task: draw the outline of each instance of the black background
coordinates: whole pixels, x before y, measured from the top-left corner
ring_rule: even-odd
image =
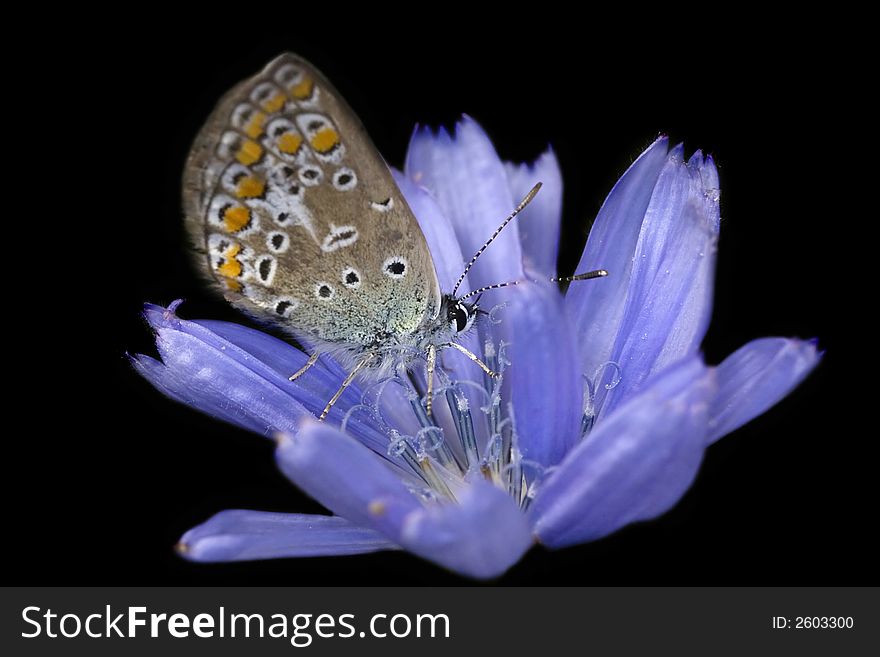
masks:
[[[283,50],[297,51],[323,71],[357,112],[388,162],[400,166],[414,124],[451,125],[464,111],[482,122],[504,160],[529,161],[553,144],[566,184],[561,273],[573,269],[593,217],[618,176],[660,132],[715,155],[722,185],[722,228],[713,319],[703,350],[713,364],[750,339],[768,335],[818,337],[827,354],[817,371],[781,405],[709,449],[696,483],[676,507],[658,520],[625,529],[604,540],[556,552],[533,549],[498,584],[864,584],[874,546],[866,534],[876,494],[871,487],[873,429],[849,427],[855,382],[844,369],[854,362],[839,323],[858,318],[842,297],[853,274],[835,244],[856,220],[842,210],[836,177],[852,145],[841,138],[849,120],[846,82],[824,47],[781,26],[731,39],[663,26],[574,25],[522,16],[514,26],[469,19],[464,10],[412,19],[408,28],[395,21],[366,22],[344,29],[316,15],[302,22],[296,9],[281,9],[269,34],[231,16],[217,24],[185,23],[178,16],[113,18],[113,23],[46,55],[48,64],[33,67],[55,77],[30,99],[53,113],[44,134],[53,148],[47,175],[72,197],[43,193],[38,199],[64,227],[58,256],[44,266],[45,281],[33,290],[37,329],[20,329],[10,355],[26,358],[9,413],[21,430],[9,432],[10,534],[18,565],[8,576],[19,584],[453,584],[466,581],[407,554],[209,565],[191,564],[176,557],[171,547],[185,530],[225,508],[321,512],[274,468],[271,442],[209,419],[162,397],[130,369],[125,352],[155,353],[149,331],[139,316],[141,304],[185,298],[183,317],[247,320],[207,294],[189,267],[181,225],[180,178],[189,143],[221,94]]]

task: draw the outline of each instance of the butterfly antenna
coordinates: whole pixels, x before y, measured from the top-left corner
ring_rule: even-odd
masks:
[[[601,269],[570,276],[549,278],[550,282],[566,282],[586,280],[608,276],[607,270]],[[484,292],[489,290],[518,285],[527,282],[527,280],[514,280],[485,286],[471,292],[461,297],[459,300],[463,301],[475,295],[480,295]]]
[[[533,199],[543,184],[539,181],[528,193],[512,212],[500,225],[483,245],[477,251],[465,268],[455,285],[452,292],[452,296],[454,296],[469,271],[478,259],[486,249],[502,231]],[[475,293],[471,293],[467,296],[471,296]],[[491,287],[485,289],[492,289]]]

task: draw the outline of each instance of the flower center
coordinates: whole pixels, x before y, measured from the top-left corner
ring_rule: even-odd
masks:
[[[416,368],[376,384],[365,391],[361,404],[349,410],[342,424],[343,431],[353,413],[368,413],[382,428],[388,437],[387,458],[402,469],[406,483],[427,503],[453,501],[477,478],[485,479],[506,492],[523,508],[528,507],[545,469],[539,464],[523,458],[519,450],[514,411],[511,403],[505,404],[502,395],[504,372],[510,363],[504,356],[505,345],[488,339],[483,343],[482,358],[486,365],[500,376],[493,379],[478,370],[481,380],[454,379],[440,366],[435,372],[439,383],[434,389],[433,416],[428,416],[424,402],[424,374]],[[392,391],[392,385],[407,397],[414,423],[399,422],[393,427],[383,416],[381,400]],[[407,434],[399,428],[403,423],[419,428]]]

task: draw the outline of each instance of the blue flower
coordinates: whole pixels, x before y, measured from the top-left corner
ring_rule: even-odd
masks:
[[[175,308],[145,307],[162,362],[141,354],[132,359],[138,371],[165,395],[228,422],[277,440],[277,464],[289,479],[332,512],[329,516],[226,510],[184,534],[178,550],[196,562],[361,553],[403,548],[449,569],[476,578],[496,577],[518,561],[535,541],[553,549],[601,538],[630,523],[657,517],[674,505],[692,483],[707,445],[767,410],[795,387],[820,360],[815,343],[770,337],[747,343],[715,368],[705,365],[698,350],[709,323],[719,222],[719,184],[713,160],[698,152],[685,161],[681,145],[670,149],[664,137],[648,148],[617,183],[599,212],[577,270],[607,269],[608,278],[572,285],[564,298],[555,285],[532,283],[488,293],[482,304],[492,311],[463,343],[503,375],[492,381],[456,350],[444,350],[434,408],[437,427],[427,420],[417,390],[424,390],[424,373],[416,366],[411,377],[354,385],[342,396],[324,424],[315,420],[346,374],[332,359],[322,355],[317,366],[293,383],[287,378],[307,361],[302,351],[265,333],[229,322],[181,320]],[[467,256],[474,252],[537,180],[545,184],[535,200],[486,252],[467,279],[471,289],[500,281],[555,276],[563,186],[556,158],[550,150],[530,166],[501,163],[486,135],[474,121],[464,118],[453,135],[420,130],[412,138],[404,171],[394,174],[428,240],[443,290],[451,290]]]

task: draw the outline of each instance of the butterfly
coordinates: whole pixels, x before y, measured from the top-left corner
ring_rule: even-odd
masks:
[[[349,372],[319,418],[323,421],[346,388],[357,377],[378,380],[424,357],[427,370],[426,409],[430,416],[437,351],[451,347],[463,353],[491,377],[497,376],[481,359],[456,341],[472,328],[479,313],[479,295],[490,289],[520,283],[513,280],[455,296],[468,271],[489,244],[538,192],[539,182],[470,260],[451,292],[442,292],[425,237],[386,165],[355,114],[328,81],[308,61],[286,52],[269,63],[263,71],[234,87],[219,102],[195,140],[186,163],[183,196],[186,226],[196,248],[198,268],[229,301],[260,321],[280,327],[313,352],[303,368],[291,375],[291,381],[305,374],[323,352],[333,355]],[[604,270],[565,279],[572,280],[606,275]]]

